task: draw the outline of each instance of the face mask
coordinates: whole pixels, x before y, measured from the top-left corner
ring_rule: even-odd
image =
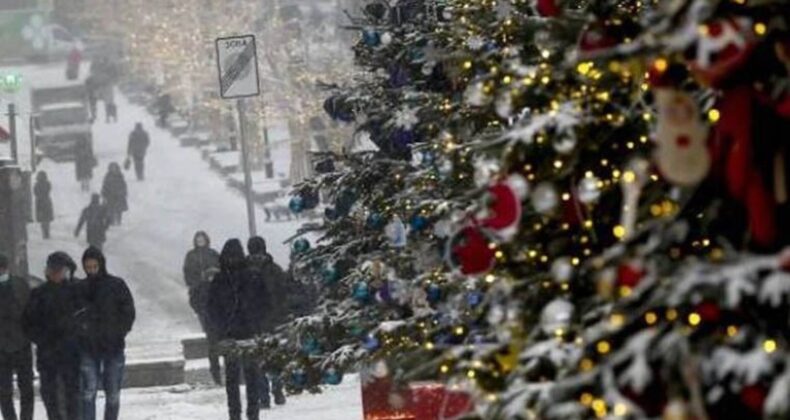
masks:
[[[0,274],[0,284],[5,283],[10,279],[10,275],[7,273],[3,273],[5,274]]]

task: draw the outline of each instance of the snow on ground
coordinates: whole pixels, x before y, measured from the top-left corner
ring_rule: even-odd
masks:
[[[103,103],[99,104],[100,114],[94,129],[94,149],[99,165],[94,172],[92,189],[98,192],[109,162],[122,163],[125,157],[128,137],[136,122],[141,122],[152,138],[146,162],[146,180],[138,183],[132,171],[125,172],[129,193],[129,208],[121,227],[111,227],[105,247],[110,272],[126,279],[136,301],[138,318],[128,340],[130,360],[180,356],[180,337],[199,332],[199,325],[187,302],[187,292],[181,274],[184,255],[190,247],[195,230],[207,230],[216,249],[228,238],[237,237],[246,243],[247,233],[246,207],[241,195],[225,186],[225,182],[201,159],[197,150],[182,148],[169,133],[156,127],[152,117],[141,108],[131,105],[121,94],[116,94],[120,122],[106,125],[103,121]],[[30,272],[42,277],[46,256],[56,250],[65,250],[78,261],[86,245],[83,233],[79,239],[74,239],[73,232],[82,208],[88,204],[90,194],[81,192],[76,180],[73,162],[59,164],[46,159],[38,168],[47,172],[53,184],[53,199],[56,218],[52,227],[52,239],[43,241],[37,225],[28,225]],[[263,212],[258,208],[258,231],[267,241],[276,261],[285,267],[288,263],[288,246],[281,243],[296,231],[299,222],[263,224]],[[22,71],[28,88],[39,83],[51,85],[54,79],[65,78],[61,66],[35,67],[27,66]],[[20,101],[24,91],[16,95]]]
[[[193,387],[183,386],[126,390],[122,392],[121,418],[125,420],[218,420],[227,418],[226,402],[224,388],[214,387]],[[261,420],[362,420],[361,395],[359,377],[355,375],[346,378],[341,385],[324,388],[324,393],[315,395],[307,394],[289,397],[285,406],[274,406],[269,410],[261,410]],[[100,397],[97,407],[97,415],[101,416],[104,400]],[[38,416],[45,412],[43,406],[39,401],[36,408]],[[242,406],[246,408],[246,400],[242,391]]]

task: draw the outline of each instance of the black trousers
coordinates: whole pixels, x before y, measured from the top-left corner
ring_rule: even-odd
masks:
[[[137,179],[139,180],[143,180],[144,178],[144,158],[142,158],[134,157],[133,159],[134,167]]]
[[[29,344],[22,350],[11,353],[6,353],[0,352],[0,411],[4,420],[33,420],[34,402],[32,349]],[[13,394],[14,376],[16,376],[16,380],[20,395],[20,414],[18,418],[14,405]]]
[[[40,380],[40,393],[46,409],[49,420],[80,420],[79,412],[80,386],[80,370],[79,360],[65,361],[55,363],[38,363],[38,369]]]
[[[245,356],[233,356],[225,356],[226,382],[226,391],[227,395],[230,420],[240,420],[242,411],[241,407],[240,386],[241,375],[243,370],[246,387],[247,411],[246,410],[248,420],[259,420],[259,388],[258,367],[255,361]]]

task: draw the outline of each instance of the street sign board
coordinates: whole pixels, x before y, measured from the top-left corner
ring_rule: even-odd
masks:
[[[260,95],[259,80],[255,39],[254,35],[239,36],[220,38],[216,39],[217,61],[219,76],[220,96],[225,99],[241,98]]]

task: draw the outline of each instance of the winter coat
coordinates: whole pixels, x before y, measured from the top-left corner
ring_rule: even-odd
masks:
[[[145,130],[136,128],[129,136],[128,149],[127,154],[137,160],[142,160],[145,156],[150,143],[150,139],[148,134]]]
[[[76,176],[77,180],[90,179],[93,177],[93,169],[97,166],[97,162],[95,157],[92,153],[88,152],[82,152],[77,155],[75,162],[75,168]]]
[[[77,227],[75,231],[75,236],[79,235],[83,225],[86,225],[87,235],[87,242],[92,245],[100,247],[106,240],[106,232],[109,226],[110,218],[104,206],[98,203],[93,203],[82,211]]]
[[[34,187],[34,191],[36,211],[36,221],[40,223],[47,222],[51,222],[54,218],[53,204],[50,196],[51,190],[51,183],[47,180],[37,180]]]
[[[195,312],[202,316],[208,317],[208,308],[209,292],[211,281],[214,276],[219,270],[219,254],[209,246],[199,247],[197,246],[187,253],[183,267],[183,272],[184,278],[189,290],[189,297],[190,305]]]
[[[90,276],[77,284],[81,310],[81,315],[78,319],[80,345],[81,351],[93,354],[110,354],[125,350],[125,338],[132,328],[136,315],[133,297],[124,280],[107,273],[105,260],[103,254],[94,249],[89,249],[83,259],[87,258],[88,252],[94,252],[100,264],[100,272],[95,276]]]
[[[68,363],[76,363],[79,359],[79,351],[77,337],[77,318],[79,314],[79,305],[76,282],[66,282],[58,284],[51,282],[46,282],[33,290],[28,304],[24,313],[24,328],[29,338],[37,345],[37,366],[47,366]]]
[[[104,179],[101,194],[110,210],[123,212],[128,210],[127,193],[127,185],[122,173],[118,172],[108,172]]]
[[[265,308],[262,327],[264,331],[271,331],[279,325],[287,320],[289,314],[289,310],[287,290],[287,284],[288,280],[286,275],[283,271],[273,260],[272,256],[268,254],[253,254],[248,257],[247,261],[250,274],[258,281],[263,283],[265,287],[262,291],[264,294],[258,297],[259,304]]]
[[[23,349],[30,344],[23,329],[22,322],[24,310],[30,295],[30,287],[25,279],[13,276],[10,276],[9,280],[0,284],[0,353],[9,353],[18,351]]]
[[[214,276],[209,289],[209,316],[212,327],[217,334],[219,340],[226,339],[242,340],[251,338],[263,331],[265,318],[265,307],[260,301],[260,297],[266,295],[266,287],[261,278],[253,275],[245,268],[235,270],[223,270]]]

